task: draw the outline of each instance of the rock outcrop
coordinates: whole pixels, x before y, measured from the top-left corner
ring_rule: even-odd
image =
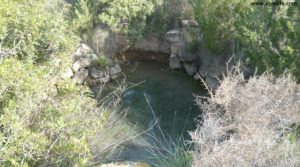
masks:
[[[72,67],[67,69],[61,76],[64,80],[65,79],[71,78],[74,82],[78,84],[82,84],[86,83],[90,85],[98,83],[104,83],[108,82],[112,79],[116,78],[117,75],[122,71],[120,65],[117,63],[111,63],[113,61],[107,61],[110,62],[110,63],[106,65],[102,65],[99,60],[99,57],[94,51],[91,47],[86,44],[81,44],[73,55],[73,62]]]
[[[169,68],[173,70],[182,68],[191,76],[198,80],[202,77],[203,79],[211,89],[215,89],[218,85],[218,80],[226,71],[226,63],[233,54],[233,47],[232,42],[225,44],[228,49],[227,51],[221,54],[216,54],[209,51],[206,47],[205,41],[203,39],[203,35],[197,22],[193,20],[182,20],[180,27],[167,32],[165,36],[159,37],[153,34],[149,34],[131,46],[126,36],[111,32],[106,26],[100,25],[95,28],[93,33],[92,44],[93,49],[87,45],[81,45],[73,56],[74,58],[73,70],[74,74],[82,68],[87,68],[89,72],[89,77],[97,80],[101,82],[106,82],[115,77],[121,70],[119,63],[124,63],[132,59],[145,60],[154,60],[169,64]],[[98,66],[91,65],[97,60],[95,55],[100,55],[106,57],[111,64],[105,68]],[[72,73],[68,70],[63,77],[69,77]],[[93,66],[92,70],[90,66]]]

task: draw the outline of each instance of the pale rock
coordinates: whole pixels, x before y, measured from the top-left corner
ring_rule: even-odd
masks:
[[[218,88],[219,84],[219,82],[217,78],[213,76],[209,75],[207,75],[206,78],[206,84],[211,88],[209,89],[216,90]]]
[[[200,74],[197,73],[193,76],[194,80],[200,80],[201,79],[200,76],[201,78]]]
[[[85,80],[88,76],[88,70],[84,68],[80,68],[82,69],[78,69],[80,70],[74,74],[73,79],[75,83],[79,84],[83,84]]]
[[[81,58],[88,54],[93,54],[94,52],[92,48],[86,44],[81,44],[77,49],[75,53],[73,55],[73,60],[76,61]]]
[[[63,72],[61,76],[63,79],[67,79],[71,78],[74,74],[71,68],[69,68],[64,72]]]
[[[168,41],[173,43],[178,42],[181,40],[180,34],[181,34],[179,30],[170,30],[172,31],[168,31],[167,34],[167,39]]]
[[[115,75],[121,72],[122,72],[122,70],[119,64],[114,65],[113,67],[109,68],[109,74],[111,75]]]
[[[176,55],[175,54],[171,54],[170,60],[169,63],[169,67],[172,69],[180,69],[181,67],[180,61]]]
[[[195,64],[191,63],[193,64],[185,63],[184,64],[184,68],[188,75],[192,76],[197,72],[197,68]]]
[[[99,81],[101,83],[106,83],[110,81],[110,76],[108,75],[106,75],[96,80]]]
[[[198,25],[197,21],[193,20],[182,20],[181,23],[182,27],[186,28],[187,27],[198,27]]]
[[[95,79],[101,78],[105,76],[106,74],[107,76],[107,71],[105,70],[103,70],[93,67],[91,68],[90,69],[90,76]]]
[[[80,61],[76,61],[73,65],[72,67],[74,71],[74,72],[78,72],[80,68],[81,70],[82,66]]]

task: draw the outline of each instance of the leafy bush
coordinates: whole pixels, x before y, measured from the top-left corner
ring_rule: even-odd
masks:
[[[73,48],[79,39],[69,30],[69,26],[64,18],[67,11],[68,13],[68,6],[62,1],[58,0],[51,2],[58,5],[50,5],[41,0],[38,0],[33,3],[21,0],[22,1],[0,0],[1,5],[0,10],[0,38],[1,44],[0,48],[2,52],[11,53],[7,55],[17,55],[23,59],[41,60],[46,58],[53,54],[64,52],[64,49]]]
[[[64,1],[58,0],[47,2],[43,0],[38,0],[33,3],[25,0],[0,0],[0,56],[1,60],[0,65],[0,162],[1,166],[90,166],[104,161],[116,152],[122,142],[126,141],[128,137],[132,136],[132,131],[127,125],[123,116],[117,113],[119,99],[118,96],[123,89],[118,88],[113,97],[109,97],[109,102],[97,103],[91,96],[90,90],[85,86],[78,86],[69,80],[62,80],[60,76],[66,68],[71,66],[71,60],[70,56],[78,44],[79,40],[67,17],[69,16],[69,7]]]
[[[218,52],[223,52],[225,48],[223,47],[222,43],[232,40],[236,40],[236,50],[240,55],[242,59],[247,58],[249,59],[253,67],[257,68],[260,73],[270,69],[275,74],[280,74],[289,69],[299,80],[300,75],[299,62],[300,64],[299,48],[300,34],[299,27],[300,25],[297,19],[300,15],[300,8],[295,6],[290,6],[286,5],[278,7],[279,6],[257,6],[251,5],[252,1],[250,0],[223,0],[219,1],[213,0],[193,0],[195,15],[204,33],[204,37],[207,44],[211,51]],[[263,3],[272,2],[269,0]]]
[[[108,25],[113,32],[122,33],[127,35],[134,41],[141,38],[143,32],[145,27],[146,16],[152,12],[154,6],[152,1],[133,0],[114,0],[110,1],[104,0],[100,0],[98,5],[100,10],[99,17],[100,22]]]
[[[79,0],[78,2],[74,3],[74,10],[72,23],[73,31],[77,32],[85,42],[89,42],[90,38],[91,40],[93,30],[93,26],[96,10],[95,10],[93,1],[87,0]]]
[[[46,65],[37,67],[32,64],[23,63],[15,59],[6,59],[0,66],[0,79],[1,83],[0,92],[0,123],[1,127],[0,136],[0,163],[5,166],[27,166],[50,165],[60,166],[87,165],[91,163],[96,159],[101,162],[115,151],[121,142],[129,136],[130,129],[126,127],[125,123],[116,112],[116,104],[110,105],[97,105],[95,101],[88,97],[89,91],[87,87],[78,87],[71,81],[60,81],[57,75],[52,73],[55,69],[49,69],[49,65]],[[111,98],[111,104],[115,101]]]
[[[191,5],[188,0],[157,0],[155,4],[155,6],[154,10],[151,15],[150,14],[147,18],[147,25],[145,31],[147,33],[154,33],[160,36],[164,36],[166,32],[172,29],[180,27],[179,26],[179,21],[183,19],[192,19],[193,17],[193,10]]]
[[[300,122],[300,86],[296,83],[294,78],[289,74],[285,74],[277,78],[269,74],[265,74],[261,76],[254,76],[246,81],[241,73],[233,71],[221,81],[220,87],[216,91],[214,95],[212,92],[210,98],[203,98],[199,97],[197,100],[199,105],[203,111],[203,120],[200,122],[197,130],[191,134],[195,147],[193,158],[193,163],[194,167],[203,166],[228,166],[299,166],[300,164],[298,144],[290,140],[291,134]]]

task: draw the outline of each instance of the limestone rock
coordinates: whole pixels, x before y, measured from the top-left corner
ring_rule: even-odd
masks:
[[[105,75],[102,77],[97,79],[98,82],[102,83],[106,83],[110,81],[110,76],[109,75]]]
[[[63,72],[61,76],[63,79],[67,79],[71,78],[74,74],[71,68],[69,68],[64,72]]]
[[[121,72],[122,72],[122,70],[119,64],[114,65],[113,67],[109,68],[109,74],[111,75],[115,75]]]
[[[188,75],[192,76],[197,72],[197,68],[195,64],[191,63],[193,64],[185,63],[184,64],[184,68]]]
[[[136,43],[133,47],[134,50],[144,51],[149,52],[164,53],[169,54],[170,52],[170,43],[164,40],[159,38],[158,36],[150,34],[144,38],[136,42]]]
[[[181,26],[185,28],[188,27],[198,27],[198,25],[197,21],[193,20],[182,20],[181,22]]]
[[[77,49],[73,56],[74,61],[78,60],[79,59],[87,54],[93,54],[94,52],[92,48],[86,44],[81,44]]]
[[[218,88],[219,84],[219,82],[217,78],[210,75],[207,75],[206,78],[206,83],[212,90],[216,90]]]
[[[173,43],[178,42],[179,42],[181,38],[180,35],[181,37],[180,33],[181,34],[179,30],[172,30],[167,32],[167,37],[168,41]]]
[[[74,71],[74,72],[78,72],[79,70],[80,68],[81,70],[82,66],[80,62],[81,61],[76,61],[73,65],[72,67]]]
[[[201,78],[200,74],[197,73],[193,76],[194,80],[200,80],[200,76]]]
[[[170,68],[173,69],[180,69],[181,67],[180,61],[177,57],[176,55],[172,54],[171,55],[169,65]]]
[[[106,76],[104,75],[107,75],[107,71],[105,70],[103,70],[93,67],[92,66],[89,70],[90,76],[95,79],[101,78]]]
[[[83,56],[76,61],[75,62],[73,65],[73,69],[76,73],[79,69],[91,66],[92,62],[98,60],[98,59],[97,55],[93,54],[88,54],[84,56]]]
[[[73,79],[75,83],[79,84],[83,84],[85,80],[88,76],[88,70],[84,68],[80,68],[82,69],[78,69],[80,70],[74,74]]]

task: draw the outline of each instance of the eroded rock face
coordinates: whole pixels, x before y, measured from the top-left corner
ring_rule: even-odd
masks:
[[[71,78],[74,74],[71,68],[67,68],[69,69],[66,69],[66,71],[62,73],[61,77],[63,78],[61,79],[67,79]]]
[[[159,53],[164,53],[169,54],[170,52],[170,43],[167,41],[163,39],[161,39],[157,36],[152,34],[151,36],[151,34],[137,42],[131,49],[139,51]]]
[[[92,67],[89,69],[89,73],[92,78],[97,79],[104,77],[109,74],[106,72],[108,71],[99,68],[93,67]]]
[[[109,73],[111,76],[116,75],[121,72],[122,72],[122,70],[119,64],[116,64],[110,68],[109,69]]]
[[[73,77],[73,81],[78,84],[83,84],[87,78],[88,76],[88,70],[84,68],[79,69],[76,73],[75,73]]]
[[[83,84],[85,83],[95,85],[93,84],[100,83],[104,83],[109,82],[111,78],[114,78],[122,71],[118,63],[109,68],[105,67],[99,62],[99,57],[94,51],[91,47],[85,44],[81,44],[73,55],[73,58],[74,62],[72,66],[73,67],[68,69],[60,76],[64,79],[72,78],[75,83],[79,84]],[[112,61],[107,61],[110,62]]]
[[[193,63],[184,63],[184,68],[188,75],[190,76],[194,76],[194,75],[197,71],[197,66]]]
[[[179,59],[176,55],[172,54],[170,58],[169,65],[170,68],[174,70],[175,69],[180,69],[181,68],[181,64]]]

